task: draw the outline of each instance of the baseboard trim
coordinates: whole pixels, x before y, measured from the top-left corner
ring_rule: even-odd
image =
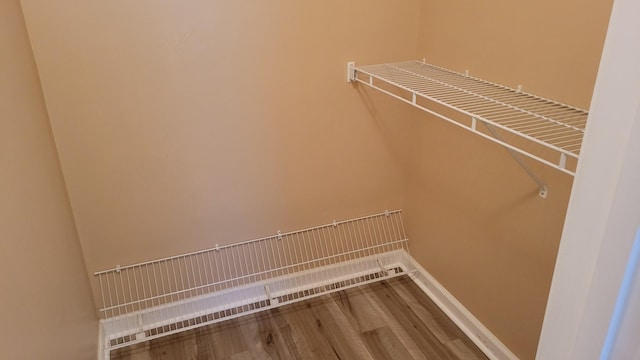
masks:
[[[410,261],[415,271],[410,274],[412,279],[479,348],[492,360],[519,360],[517,356],[510,351],[501,341],[474,316],[425,269],[413,258],[409,256]]]
[[[97,360],[109,360],[109,355],[108,351],[105,350],[105,342],[104,329],[99,320],[97,323],[98,329]]]

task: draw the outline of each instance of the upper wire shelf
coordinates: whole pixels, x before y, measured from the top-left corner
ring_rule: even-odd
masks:
[[[464,128],[506,147],[514,156],[518,153],[541,162],[570,175],[575,175],[576,168],[588,115],[588,111],[527,93],[501,85],[419,61],[402,62],[364,66],[357,66],[353,63],[348,64],[348,81],[361,83],[374,88],[434,115]],[[539,185],[544,186],[529,170],[525,168]],[[453,114],[446,109],[453,110],[458,114]]]

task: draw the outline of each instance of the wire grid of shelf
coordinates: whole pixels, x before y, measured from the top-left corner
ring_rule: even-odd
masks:
[[[409,252],[400,209],[350,220],[338,221],[315,227],[227,245],[220,245],[209,249],[127,266],[120,266],[94,274],[100,287],[101,315],[107,348],[112,349],[246,314],[320,295],[326,293],[406,273],[406,266],[399,267],[400,256]]]
[[[441,118],[463,127],[519,153],[574,176],[576,169],[567,167],[567,158],[578,159],[588,116],[588,111],[460,73],[419,61],[402,62],[365,66],[355,66],[352,62],[348,66],[348,80],[358,82],[374,88]],[[528,149],[524,150],[517,141],[507,140],[495,136],[491,128],[489,134],[480,131],[476,125],[481,122],[489,127],[497,128],[556,153],[552,159]],[[425,99],[468,116],[472,119],[467,125],[451,118],[420,103],[420,99]],[[404,96],[393,90],[405,91],[410,96]]]

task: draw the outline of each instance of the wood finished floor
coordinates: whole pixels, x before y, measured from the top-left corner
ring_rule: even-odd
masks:
[[[207,326],[113,351],[111,355],[111,360],[195,360],[224,359],[233,360],[256,359],[399,359],[488,359],[437,306],[408,277],[404,276],[326,295],[313,299]]]

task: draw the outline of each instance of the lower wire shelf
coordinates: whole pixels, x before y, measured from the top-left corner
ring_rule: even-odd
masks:
[[[104,358],[108,359],[111,350],[229,319],[351,287],[409,273],[413,270],[408,260],[408,244],[400,209],[289,232],[281,232],[267,237],[223,245],[203,250],[126,266],[120,266],[95,273],[95,283],[99,286],[101,339],[104,345]]]
[[[514,360],[518,359],[501,342],[421,266],[411,257],[400,209],[289,232],[282,232],[262,238],[223,245],[217,245],[213,248],[125,266],[120,266],[95,273],[101,301],[100,339],[99,360],[109,360],[112,351],[174,334],[363,285],[407,275],[491,360]]]
[[[523,155],[570,175],[575,175],[576,168],[588,116],[588,112],[582,109],[527,93],[501,85],[429,64],[423,61],[407,61],[402,62],[365,66],[357,66],[352,62],[348,63],[348,81],[366,85],[414,106],[426,112],[464,128],[505,147],[514,155]],[[542,188],[544,184],[534,178]]]

